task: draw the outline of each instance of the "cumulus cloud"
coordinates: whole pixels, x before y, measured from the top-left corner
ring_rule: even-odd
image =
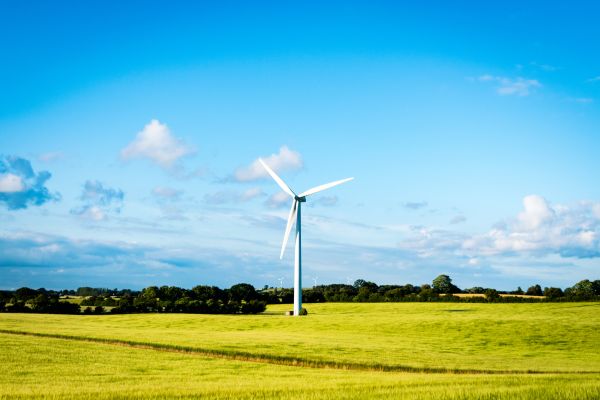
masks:
[[[303,166],[303,161],[299,152],[290,149],[285,145],[280,148],[278,153],[272,154],[267,157],[263,157],[263,160],[277,173],[288,170],[300,170]],[[240,182],[245,182],[252,181],[269,177],[267,172],[257,159],[248,166],[237,169],[234,173],[233,180]]]
[[[541,196],[535,195],[528,195],[523,200],[523,211],[519,213],[517,217],[495,227],[485,234],[474,236],[463,243],[463,249],[468,252],[486,255],[526,254],[541,255],[557,254],[563,257],[588,258],[600,257],[600,203],[588,202],[581,202],[573,206],[553,205]]]
[[[411,226],[398,243],[400,249],[413,253],[416,257],[444,260],[464,260],[467,266],[476,265],[469,260],[477,259],[477,265],[484,260],[503,260],[513,257],[524,259],[537,259],[551,257],[586,259],[600,257],[600,202],[583,201],[573,205],[552,204],[540,195],[530,195],[523,198],[523,210],[513,217],[497,223],[488,231],[484,233],[469,234],[454,230],[439,229],[435,227]],[[458,215],[451,223],[462,222],[463,217]]]
[[[494,76],[485,74],[477,78],[478,81],[495,83],[497,93],[501,95],[509,95],[526,96],[530,94],[533,89],[538,88],[542,86],[538,80],[532,79],[526,79],[521,77],[513,78],[498,76]]]
[[[239,203],[246,202],[259,197],[265,196],[265,193],[259,188],[251,188],[247,190],[242,192],[234,191],[230,191],[224,190],[213,193],[207,194],[204,197],[205,202],[212,205],[220,205],[230,203]]]
[[[52,175],[47,171],[41,171],[36,174],[28,160],[19,157],[11,156],[0,157],[0,203],[2,203],[10,210],[24,209],[31,205],[39,206],[51,200],[59,200],[61,196],[57,193],[51,193],[45,185]]]
[[[428,202],[424,201],[420,201],[416,202],[406,202],[402,204],[405,208],[413,210],[416,210],[424,208],[428,206]]]
[[[84,203],[79,207],[72,209],[70,213],[77,215],[93,220],[98,221],[106,219],[110,213],[120,213],[123,204],[124,194],[123,190],[106,187],[100,182],[88,180],[85,183],[80,199]]]
[[[121,158],[124,160],[129,160],[137,158],[147,158],[161,167],[168,170],[172,169],[178,160],[187,155],[193,153],[193,149],[185,144],[177,138],[173,136],[170,130],[166,125],[155,119],[153,119],[144,127],[142,131],[138,132],[136,138],[126,147],[121,152]]]
[[[0,175],[0,193],[11,193],[20,192],[24,189],[24,185],[22,180],[20,176],[15,175],[11,173]]]

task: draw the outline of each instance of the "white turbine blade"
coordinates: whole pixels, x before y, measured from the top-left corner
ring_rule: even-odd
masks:
[[[330,188],[344,183],[354,179],[353,177],[349,178],[348,178],[321,185],[310,189],[300,194],[299,197],[302,197],[311,195]]]
[[[290,233],[295,220],[297,208],[297,202],[294,198],[288,219],[283,241],[280,256],[280,260],[283,257]]]
[[[271,168],[260,158],[259,157],[259,161],[269,174],[276,182],[281,188],[284,192],[288,193],[291,196],[295,198],[296,196],[295,194],[289,187]]]

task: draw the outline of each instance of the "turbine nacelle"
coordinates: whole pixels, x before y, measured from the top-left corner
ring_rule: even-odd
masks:
[[[294,196],[294,200],[298,202],[306,202],[306,198],[305,196],[301,197],[297,196]]]

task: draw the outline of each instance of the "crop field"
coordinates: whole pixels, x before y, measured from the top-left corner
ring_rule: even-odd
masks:
[[[85,315],[0,314],[0,399],[38,399],[263,398],[329,399],[334,398],[484,399],[600,399],[600,303],[480,304],[434,303],[389,303],[353,304],[307,304],[309,317],[294,318],[281,315],[290,306],[270,306],[265,314],[253,315],[202,315],[180,314]]]

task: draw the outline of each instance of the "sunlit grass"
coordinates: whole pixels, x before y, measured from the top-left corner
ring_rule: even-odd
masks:
[[[600,303],[488,304],[394,303],[355,304],[308,304],[309,317],[294,318],[281,315],[289,306],[270,306],[265,315],[245,315],[146,314],[86,316],[20,314],[0,314],[0,329],[133,341],[214,350],[229,354],[243,353],[268,358],[282,357],[301,360],[356,364],[367,366],[406,366],[416,368],[433,368],[510,371],[600,371],[600,358],[597,350],[600,346]]]
[[[290,367],[260,363],[236,361],[94,343],[7,334],[0,334],[0,399],[193,399],[250,399],[271,398],[332,399],[336,398],[357,399],[379,398],[396,399],[597,399],[600,394],[599,374],[488,375],[400,373]]]

